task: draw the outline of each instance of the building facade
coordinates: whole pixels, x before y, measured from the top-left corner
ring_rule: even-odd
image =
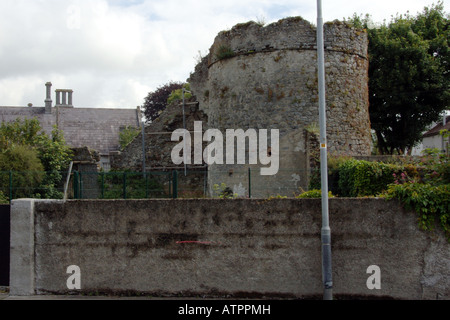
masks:
[[[0,107],[0,122],[12,122],[19,118],[24,119],[38,119],[42,128],[47,134],[51,134],[51,132],[55,126],[59,129],[63,131],[65,139],[68,145],[73,148],[80,148],[87,147],[99,153],[100,157],[99,165],[108,172],[110,165],[110,153],[119,150],[119,137],[120,131],[129,126],[140,128],[142,115],[140,109],[114,109],[92,108],[79,108],[73,106],[73,90],[65,89],[59,89],[55,90],[55,105],[51,97],[52,85],[49,81],[46,85],[46,92],[45,107],[39,107],[30,106],[26,107]]]

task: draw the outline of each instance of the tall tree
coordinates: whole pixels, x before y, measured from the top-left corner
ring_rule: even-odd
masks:
[[[145,116],[147,122],[151,122],[158,118],[162,111],[167,107],[168,103],[168,99],[172,93],[174,91],[183,87],[183,83],[177,82],[170,82],[158,88],[153,92],[150,92],[145,99],[143,107]]]
[[[56,128],[54,128],[50,137],[43,131],[37,119],[16,119],[16,121],[8,123],[4,122],[0,123],[0,171],[17,171],[22,173],[15,176],[14,184],[21,190],[27,190],[28,197],[38,182],[40,191],[35,193],[34,196],[44,198],[62,198],[62,193],[57,190],[57,185],[62,179],[62,170],[65,170],[71,159],[72,153],[71,149],[67,146],[62,132]],[[9,184],[0,183],[0,185],[4,186]],[[22,176],[22,180],[18,179]]]
[[[443,111],[449,108],[450,94],[450,53],[448,44],[450,35],[448,15],[444,11],[443,4],[442,0],[430,8],[426,7],[423,11],[416,16],[407,15],[398,15],[387,24],[385,23],[376,27],[371,23],[369,14],[364,18],[354,16],[351,20],[356,26],[367,28],[369,36],[369,48],[370,66],[369,70],[370,114],[372,126],[376,133],[379,152],[383,154],[403,153],[411,149],[422,140],[422,133],[435,121],[440,120]]]

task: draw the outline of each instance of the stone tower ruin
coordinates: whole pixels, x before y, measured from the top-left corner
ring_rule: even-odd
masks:
[[[208,127],[221,130],[232,129],[280,129],[280,169],[278,175],[271,177],[261,177],[255,172],[252,176],[252,196],[263,196],[277,194],[289,196],[300,188],[306,190],[310,166],[310,157],[315,148],[311,146],[311,137],[317,129],[319,123],[316,29],[307,21],[299,17],[284,19],[264,27],[254,22],[237,25],[230,30],[219,33],[207,56],[199,63],[188,81],[200,104],[200,108],[208,115]],[[327,110],[327,136],[330,153],[336,155],[369,155],[371,150],[371,139],[368,90],[368,38],[365,31],[355,29],[342,22],[335,21],[324,25]],[[248,169],[262,166],[214,166],[209,167],[209,186],[224,183],[242,196],[248,195],[247,181]]]

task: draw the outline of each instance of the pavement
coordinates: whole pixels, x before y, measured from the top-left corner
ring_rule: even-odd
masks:
[[[99,296],[77,295],[45,295],[23,296],[13,296],[9,295],[9,288],[5,287],[0,287],[0,301],[4,300],[7,301],[19,301],[34,300],[38,301],[53,300],[67,301],[86,300],[124,300],[122,301],[131,300],[154,301],[162,301],[181,300],[194,301],[199,299],[194,298],[174,297],[156,297],[144,296],[140,297],[112,296]],[[219,300],[229,300],[227,299],[200,299],[203,301],[212,300],[210,301]]]
[[[124,300],[122,301],[131,300],[140,300],[146,301],[154,300],[152,301],[161,300],[166,300],[161,298],[139,297],[108,297],[98,296],[94,297],[86,296],[56,296],[58,295],[52,296],[43,295],[37,296],[28,296],[24,297],[14,296],[10,296],[7,294],[0,294],[0,300],[7,301],[27,301],[31,300],[38,301],[52,300],[63,301],[91,300],[96,300],[100,301],[105,300]]]
[[[13,301],[13,300],[18,301],[23,300],[21,301],[28,300],[163,300],[163,298],[147,297],[118,297],[96,296],[69,295],[46,295],[24,296],[9,296],[9,287],[0,287],[0,300]]]

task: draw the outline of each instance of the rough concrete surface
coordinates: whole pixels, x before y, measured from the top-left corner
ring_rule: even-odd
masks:
[[[29,284],[34,282],[33,294],[80,294],[136,296],[167,296],[243,298],[241,297],[294,299],[320,297],[322,293],[321,254],[321,200],[280,199],[274,200],[199,200],[100,201],[76,201],[60,202],[34,201],[34,248],[25,246],[22,252],[13,249],[23,237],[14,232],[12,240],[11,293],[15,295],[30,294]],[[332,235],[334,295],[341,298],[366,297],[397,299],[450,299],[449,267],[450,247],[438,230],[433,234],[419,230],[415,213],[404,211],[398,202],[378,199],[330,199],[330,216]],[[80,267],[81,290],[69,290],[67,268],[73,265]],[[380,270],[381,290],[369,290],[367,283],[372,274],[367,274],[370,266],[378,266]],[[30,253],[34,254],[34,276],[27,273],[19,282],[15,273],[30,269],[26,261],[17,259]],[[29,220],[21,219],[15,210],[26,206],[21,200],[13,204],[13,224],[27,224]]]

